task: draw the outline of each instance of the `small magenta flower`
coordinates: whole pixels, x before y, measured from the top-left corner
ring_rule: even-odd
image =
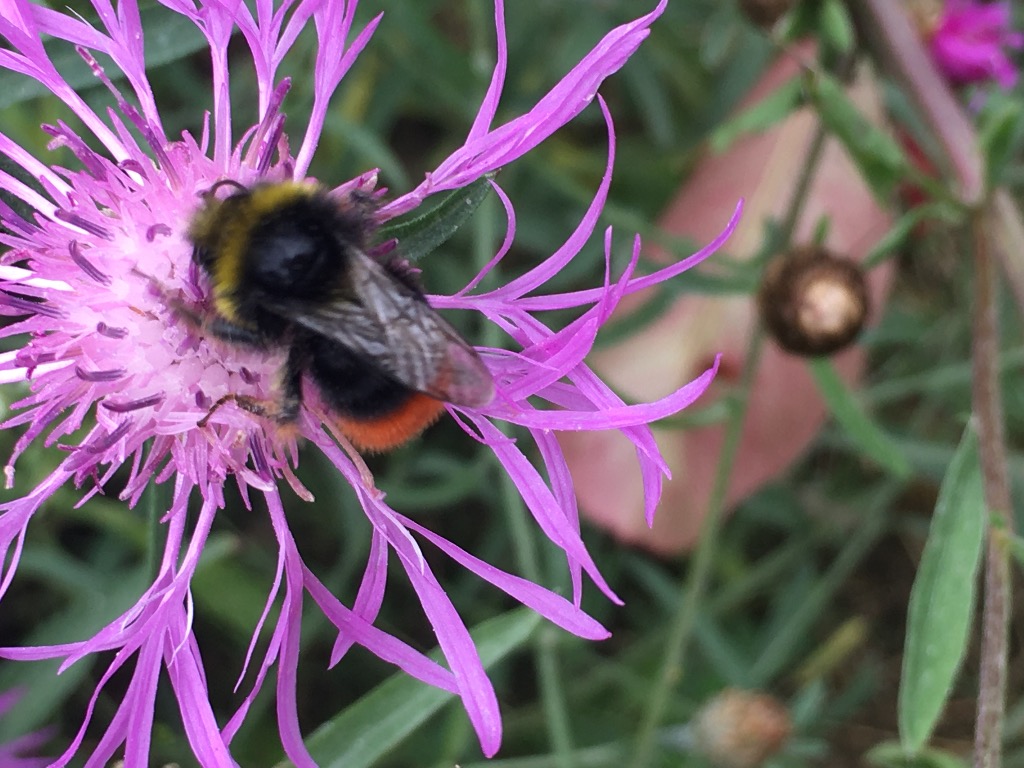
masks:
[[[951,81],[961,84],[995,81],[1004,89],[1012,88],[1018,79],[1018,70],[1007,53],[1009,49],[1018,50],[1024,46],[1024,35],[1011,30],[1011,8],[1009,2],[979,2],[975,0],[946,0],[944,8],[933,28],[930,43],[932,53],[939,67]]]
[[[82,747],[98,699],[115,673],[129,681],[118,708],[94,744],[88,764],[101,765],[121,756],[127,768],[148,766],[156,689],[163,674],[172,686],[195,758],[202,766],[234,766],[229,746],[275,664],[277,713],[283,749],[297,766],[315,765],[302,742],[295,698],[303,601],[306,592],[339,631],[332,665],[356,643],[422,681],[459,695],[487,756],[500,748],[501,722],[496,697],[470,635],[420,550],[424,542],[570,632],[585,638],[604,639],[608,632],[579,608],[584,572],[611,600],[618,600],[582,543],[572,482],[554,431],[619,429],[633,442],[642,471],[648,519],[654,514],[666,468],[647,424],[683,409],[709,386],[715,367],[662,400],[627,406],[583,362],[600,328],[624,296],[668,280],[713,253],[733,227],[692,257],[648,276],[634,277],[639,241],[624,275],[590,291],[544,294],[544,287],[592,237],[609,189],[615,146],[611,117],[601,101],[609,133],[608,167],[585,217],[554,254],[513,281],[483,294],[472,291],[510,248],[514,235],[513,205],[495,183],[510,220],[504,244],[485,269],[457,295],[427,297],[435,309],[476,311],[507,335],[514,349],[478,349],[496,384],[494,403],[479,409],[447,407],[469,437],[493,450],[543,532],[565,552],[573,586],[572,601],[489,565],[390,507],[363,462],[337,438],[330,417],[311,396],[296,423],[300,437],[323,453],[352,487],[374,531],[367,566],[352,608],[342,604],[304,563],[285,520],[279,482],[304,499],[312,498],[294,474],[296,441],[242,408],[219,408],[203,428],[197,425],[224,394],[271,399],[282,356],[221,344],[182,319],[167,292],[199,306],[210,288],[192,260],[186,230],[204,191],[223,178],[242,184],[305,178],[324,124],[331,95],[373,35],[381,16],[356,30],[354,0],[297,0],[286,15],[268,1],[160,0],[196,24],[208,42],[212,60],[213,110],[200,135],[167,136],[144,67],[144,33],[135,1],[91,0],[103,28],[28,0],[0,0],[0,65],[34,79],[55,94],[92,135],[87,142],[63,121],[42,128],[77,157],[78,169],[51,167],[0,132],[0,150],[39,185],[0,171],[0,186],[34,211],[24,216],[1,200],[0,312],[11,319],[0,333],[27,338],[22,347],[0,356],[0,382],[29,384],[4,426],[24,428],[4,469],[8,486],[14,486],[16,458],[33,442],[60,443],[67,456],[41,484],[0,507],[0,596],[11,585],[33,515],[60,487],[72,482],[89,499],[122,467],[128,476],[120,498],[133,506],[151,483],[172,484],[165,551],[157,575],[132,608],[88,639],[54,646],[1,648],[0,657],[16,660],[63,659],[62,669],[93,653],[111,652],[77,734],[54,765],[66,765]],[[244,695],[232,718],[219,722],[209,696],[200,644],[192,630],[191,581],[228,481],[239,484],[247,501],[262,495],[279,547],[277,574],[238,678]],[[531,109],[505,124],[493,126],[507,64],[503,1],[495,0],[497,61],[489,87],[466,138],[419,186],[378,209],[382,221],[414,209],[431,194],[464,187],[527,153],[594,101],[600,83],[630,58],[666,5],[611,31]],[[397,558],[439,640],[446,666],[375,627],[391,558]],[[299,141],[286,140],[282,108],[289,86],[276,70],[310,18],[318,39],[311,119]],[[71,43],[116,98],[117,109],[100,116],[65,82],[40,41],[45,38]],[[236,129],[229,99],[228,40],[237,29],[258,75],[258,124]],[[534,438],[544,471],[531,464],[522,447],[495,426],[495,419],[521,426]],[[378,194],[375,170],[334,187],[333,194]],[[577,320],[555,332],[536,315],[552,309],[577,309]],[[124,73],[128,94],[119,93],[97,61],[102,53]],[[267,648],[256,644],[267,622],[273,623]],[[191,499],[200,501],[194,521],[185,513]]]

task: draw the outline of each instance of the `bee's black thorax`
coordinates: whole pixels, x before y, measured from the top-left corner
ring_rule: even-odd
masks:
[[[325,298],[345,275],[351,248],[361,248],[363,237],[354,229],[355,223],[331,201],[317,197],[299,200],[264,217],[251,229],[246,250],[242,279],[250,288],[270,294],[314,301]]]

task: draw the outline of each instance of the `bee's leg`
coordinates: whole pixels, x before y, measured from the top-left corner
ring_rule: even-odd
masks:
[[[302,345],[293,343],[289,350],[288,356],[283,370],[281,384],[282,394],[278,413],[275,419],[280,424],[292,423],[297,420],[302,404],[302,375],[308,364],[308,354],[302,349]]]
[[[238,325],[218,315],[214,315],[208,318],[204,318],[191,307],[177,297],[165,296],[165,300],[170,308],[190,326],[201,334],[209,333],[224,341],[240,344],[264,350],[267,346],[267,341],[263,335],[256,331],[246,327]]]
[[[205,328],[216,337],[226,342],[241,344],[265,350],[267,344],[265,337],[258,332],[246,327],[235,324],[218,315],[213,317],[206,322]]]
[[[202,320],[195,310],[188,306],[177,294],[173,292],[158,279],[140,270],[136,267],[131,267],[131,273],[145,280],[149,285],[150,290],[156,295],[172,310],[191,326],[198,328],[202,326]],[[141,314],[145,314],[140,310],[136,309]]]
[[[197,422],[198,428],[204,428],[216,411],[229,402],[233,402],[240,408],[255,415],[271,417],[276,410],[272,402],[249,396],[234,393],[230,393],[221,397],[211,406],[206,415]]]
[[[282,426],[293,423],[297,417],[300,403],[293,406],[290,402],[282,402],[234,393],[230,393],[221,397],[211,406],[206,415],[197,422],[198,428],[204,428],[208,423],[215,412],[228,402],[233,402],[236,406],[249,413],[272,420]]]
[[[165,297],[165,300],[169,307],[192,328],[199,329],[203,326],[203,322],[199,314],[181,300],[174,297]]]
[[[217,400],[202,419],[196,425],[201,428],[205,427],[215,412],[226,403],[233,402],[240,408],[250,413],[272,420],[281,426],[291,425],[297,420],[302,404],[302,376],[306,366],[306,356],[294,345],[289,352],[280,384],[281,396],[279,401],[265,399],[233,393],[226,394]],[[229,325],[230,329],[238,327]],[[231,340],[239,340],[233,336]]]

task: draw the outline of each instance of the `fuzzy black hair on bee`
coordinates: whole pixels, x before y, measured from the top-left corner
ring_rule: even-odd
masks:
[[[205,194],[188,230],[194,260],[209,277],[212,315],[203,325],[226,342],[264,349],[286,349],[287,357],[281,373],[280,397],[271,404],[236,395],[221,398],[285,424],[295,421],[302,406],[304,375],[315,384],[343,433],[360,450],[387,450],[412,439],[441,415],[445,403],[478,408],[492,401],[494,390],[492,376],[474,349],[428,304],[412,269],[397,254],[381,260],[367,255],[373,212],[364,198],[336,198],[318,184],[299,182],[263,183],[250,187],[222,180]]]

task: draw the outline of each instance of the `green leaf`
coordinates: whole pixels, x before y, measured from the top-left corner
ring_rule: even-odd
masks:
[[[52,723],[59,718],[59,712],[87,688],[91,690],[95,682],[93,670],[100,658],[90,653],[60,674],[61,659],[48,659],[26,664],[6,662],[0,669],[0,691],[22,690],[15,706],[0,719],[0,744]],[[37,622],[28,638],[19,639],[24,646],[66,643],[69,636],[69,627],[78,628],[95,623],[95,611],[106,607],[101,598],[70,604],[61,611]]]
[[[986,172],[986,179],[989,189],[1000,185],[1004,172],[1012,166],[1011,159],[1019,154],[1019,147],[1024,130],[1024,107],[1019,100],[994,93],[979,119],[979,143],[985,160]]]
[[[828,215],[822,215],[817,221],[811,238],[813,243],[823,248],[828,239],[831,221]]]
[[[233,638],[241,642],[247,642],[265,606],[267,598],[267,585],[263,583],[261,575],[238,557],[240,545],[237,536],[231,533],[213,533],[204,547],[203,554],[192,580],[192,590],[197,613],[214,623]]]
[[[22,647],[53,645],[68,642],[69,638],[89,638],[130,608],[151,582],[145,568],[119,569],[109,564],[112,570],[92,569],[91,575],[82,580],[83,589],[68,590],[70,599],[63,609],[45,616],[37,615],[31,629],[19,642]],[[24,692],[17,704],[0,719],[0,743],[58,720],[62,708],[95,684],[94,667],[100,659],[97,655],[88,654],[62,672],[58,671],[64,659],[59,658],[39,660],[29,664],[15,663],[0,664],[0,692],[20,687]],[[62,555],[67,565],[69,560],[67,553],[51,549],[43,559],[32,558],[30,570],[24,574],[19,566],[19,577],[25,577],[36,567],[49,565]],[[84,566],[76,570],[83,574],[89,569]],[[66,575],[74,575],[74,566]],[[23,556],[21,567],[27,563]]]
[[[767,96],[722,124],[711,134],[710,145],[713,152],[720,153],[725,151],[733,142],[744,134],[766,130],[789,115],[802,104],[804,91],[800,78],[794,78],[780,86]]]
[[[825,125],[844,145],[876,197],[887,204],[889,196],[897,183],[904,175],[906,164],[902,150],[890,136],[867,120],[847,97],[841,85],[834,79],[822,73],[815,73],[806,75],[805,81],[814,103]]]
[[[949,224],[959,223],[962,214],[956,208],[945,202],[935,202],[917,206],[905,212],[873,248],[864,261],[865,270],[876,266],[901,248],[913,233],[916,227],[923,222],[934,220]]]
[[[977,436],[972,425],[968,425],[941,485],[928,537],[911,593],[908,608],[907,633],[898,703],[898,716],[901,744],[908,754],[917,754],[927,742],[946,702],[967,647],[976,589],[976,575],[981,556],[986,513],[978,454]]]
[[[797,4],[781,18],[775,30],[779,40],[790,42],[797,41],[809,36],[815,36],[819,33],[817,28],[819,23],[816,5],[814,3],[802,2]]]
[[[908,756],[900,744],[891,741],[880,743],[868,751],[863,758],[870,765],[880,768],[966,768],[967,762],[963,759],[950,753],[933,749],[922,750],[918,755]]]
[[[733,50],[738,40],[738,30],[732,8],[726,3],[720,3],[710,12],[705,21],[700,39],[700,61],[708,69],[713,70],[719,68]]]
[[[394,238],[398,240],[402,256],[411,262],[415,262],[433,251],[449,239],[471,216],[481,204],[491,189],[490,180],[493,175],[489,174],[461,189],[454,191],[432,210],[410,221],[403,222],[382,228],[381,235],[384,239]]]
[[[845,55],[853,49],[855,38],[853,24],[844,3],[839,0],[823,0],[819,13],[819,27],[821,38],[832,50]]]
[[[816,359],[808,362],[810,370],[831,414],[845,431],[850,440],[863,452],[896,477],[905,478],[911,474],[911,466],[903,453],[882,429],[867,414],[841,379],[828,359]]]
[[[182,15],[157,6],[149,6],[140,10],[142,26],[145,31],[145,60],[147,70],[182,58],[208,46],[195,24]],[[64,77],[71,88],[79,92],[102,85],[90,68],[71,45],[61,40],[46,40],[44,45],[55,67]],[[4,69],[0,74],[0,109],[50,93],[46,88],[32,78]],[[115,83],[124,79],[124,74],[115,66],[109,67],[101,61],[109,78]]]
[[[392,677],[328,722],[316,729],[305,742],[320,768],[362,768],[370,765],[421,725],[455,696],[451,693],[431,687],[400,672]],[[480,625],[471,633],[485,668],[491,667],[526,642],[540,622],[540,616],[526,609],[517,609]],[[436,659],[440,656],[436,650],[430,655]],[[287,761],[278,766],[291,766]]]
[[[1009,537],[1009,549],[1011,556],[1015,559],[1023,571],[1024,569],[1024,538],[1018,536]]]

